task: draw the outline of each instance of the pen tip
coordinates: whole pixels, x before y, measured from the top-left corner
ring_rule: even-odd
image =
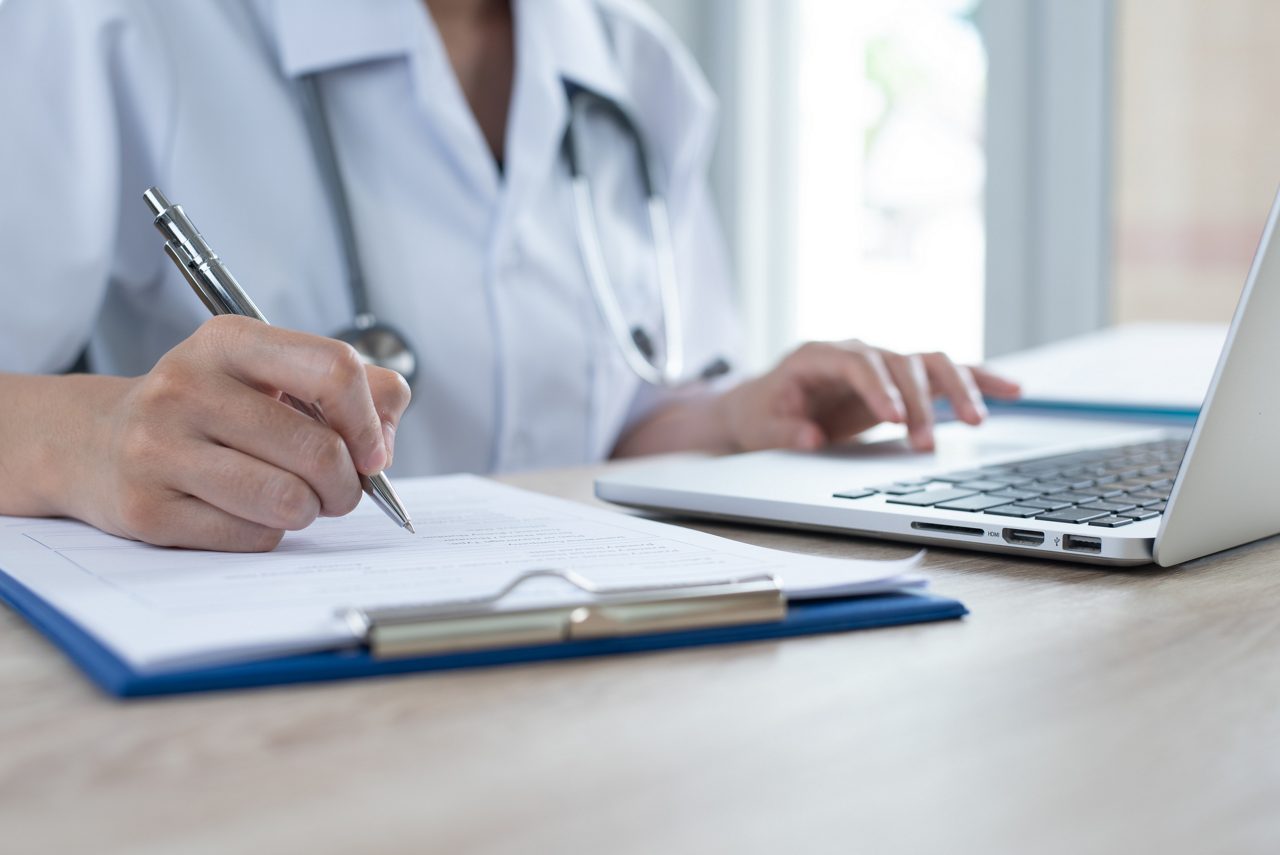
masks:
[[[402,526],[411,534],[416,534],[413,524],[411,522],[407,522]]]

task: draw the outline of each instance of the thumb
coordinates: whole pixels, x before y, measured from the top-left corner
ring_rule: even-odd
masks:
[[[411,393],[408,385],[404,378],[397,372],[373,366],[366,366],[370,391],[375,407],[382,425],[382,432],[387,455],[387,463],[385,468],[389,468],[393,459],[396,433],[401,418],[410,401]]]
[[[826,444],[827,438],[823,430],[816,424],[804,418],[792,417],[785,417],[772,420],[764,426],[760,437],[763,448],[782,448],[796,450],[814,450]]]

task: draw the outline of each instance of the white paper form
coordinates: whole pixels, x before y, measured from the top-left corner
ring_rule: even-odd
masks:
[[[158,548],[110,536],[78,522],[0,517],[0,568],[78,624],[142,674],[352,645],[356,641],[340,613],[344,608],[439,604],[494,594],[521,572],[538,568],[571,570],[603,588],[717,582],[769,573],[779,576],[790,598],[879,592],[923,584],[913,572],[920,558],[889,562],[854,561],[803,556],[759,548],[698,532],[512,488],[473,475],[397,480],[397,489],[415,521],[417,536],[400,531],[367,501],[346,518],[319,520],[304,532],[290,533],[272,554],[235,554]],[[504,608],[586,601],[591,596],[553,578],[526,582],[502,602]]]
[[[1198,409],[1203,402],[1227,334],[1226,324],[1169,323],[1135,323],[1107,329],[990,360],[987,367],[1021,383],[1025,402],[1046,401],[1084,405],[1123,406],[1163,409]]]

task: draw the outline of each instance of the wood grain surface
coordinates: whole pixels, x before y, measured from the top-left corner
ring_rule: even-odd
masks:
[[[936,549],[927,558],[936,591],[962,599],[973,613],[963,621],[591,660],[125,702],[105,698],[17,615],[0,609],[0,852],[188,853],[327,852],[687,852],[1214,853],[1280,850],[1280,545],[1273,539],[1170,570],[1113,571]],[[699,525],[716,534],[799,552],[864,557],[905,556],[909,547],[854,538],[726,525]],[[590,502],[593,468],[506,477],[519,486]]]

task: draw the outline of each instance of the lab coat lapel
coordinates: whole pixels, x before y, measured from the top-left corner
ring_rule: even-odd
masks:
[[[291,77],[402,56],[408,60],[416,99],[429,118],[428,126],[437,142],[437,152],[475,192],[493,201],[499,190],[499,173],[454,73],[439,34],[422,0],[368,0],[359,3],[348,0],[277,0],[271,5],[282,72]]]
[[[564,81],[570,81],[618,104],[631,115],[648,146],[673,212],[683,211],[690,191],[699,185],[714,144],[717,106],[714,96],[691,59],[659,20],[645,26],[609,24],[596,3],[583,0],[517,0],[517,84],[508,134],[509,170],[508,205],[515,211],[532,185],[545,178],[556,164],[568,116]],[[634,14],[654,14],[639,9]]]
[[[411,28],[413,49],[410,55],[415,94],[421,108],[430,116],[432,131],[439,139],[439,153],[476,193],[488,200],[496,200],[501,188],[501,176],[451,64],[439,32],[421,0],[406,0],[414,9],[406,17],[406,25]]]
[[[662,189],[673,217],[678,218],[690,203],[694,192],[702,183],[714,147],[718,107],[715,97],[692,59],[660,22],[655,21],[650,28],[615,27],[610,40],[613,72],[630,83],[625,92],[634,117],[663,176]]]
[[[506,183],[499,235],[509,232],[516,219],[557,165],[567,120],[567,100],[553,52],[543,34],[544,16],[548,13],[547,0],[512,3],[515,16],[516,70],[505,144]]]

